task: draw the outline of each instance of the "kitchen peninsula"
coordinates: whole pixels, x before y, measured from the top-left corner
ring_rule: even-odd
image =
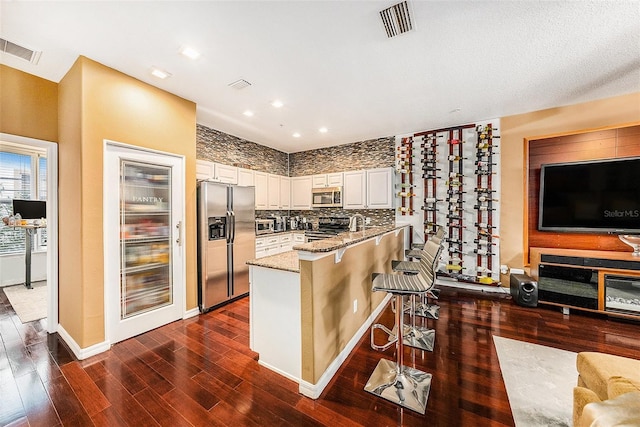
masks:
[[[371,293],[371,277],[373,272],[390,272],[392,260],[402,259],[404,255],[406,226],[369,227],[364,231],[343,233],[331,238],[294,246],[293,251],[249,261],[250,271],[250,347],[259,354],[259,363],[299,383],[299,391],[308,397],[317,398],[370,325],[384,307],[389,298],[385,293]]]

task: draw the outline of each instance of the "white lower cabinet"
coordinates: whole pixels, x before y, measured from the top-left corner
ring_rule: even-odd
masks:
[[[300,243],[304,243],[304,234],[300,233],[279,233],[263,237],[257,237],[255,242],[256,250],[256,258],[260,258],[285,252],[292,250],[293,246]]]

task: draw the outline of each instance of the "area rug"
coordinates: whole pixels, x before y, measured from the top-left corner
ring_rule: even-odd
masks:
[[[577,380],[577,371],[575,367],[576,353],[516,340],[493,336],[501,370],[516,427],[559,426],[572,426],[572,419],[573,389]]]
[[[12,306],[22,323],[25,323],[47,317],[47,304],[48,290],[46,281],[32,283],[32,289],[28,289],[23,285],[10,286],[2,288]]]

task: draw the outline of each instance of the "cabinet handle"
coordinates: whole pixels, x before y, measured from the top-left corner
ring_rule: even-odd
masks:
[[[180,246],[182,245],[182,241],[181,237],[182,231],[182,221],[180,221],[176,224],[177,234],[178,238],[176,239],[176,243]]]

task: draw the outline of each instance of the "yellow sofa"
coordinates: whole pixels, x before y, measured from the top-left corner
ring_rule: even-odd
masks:
[[[582,352],[577,355],[576,364],[578,372],[578,383],[574,390],[573,415],[573,422],[575,427],[626,426],[640,426],[640,360],[633,359],[596,352]]]

